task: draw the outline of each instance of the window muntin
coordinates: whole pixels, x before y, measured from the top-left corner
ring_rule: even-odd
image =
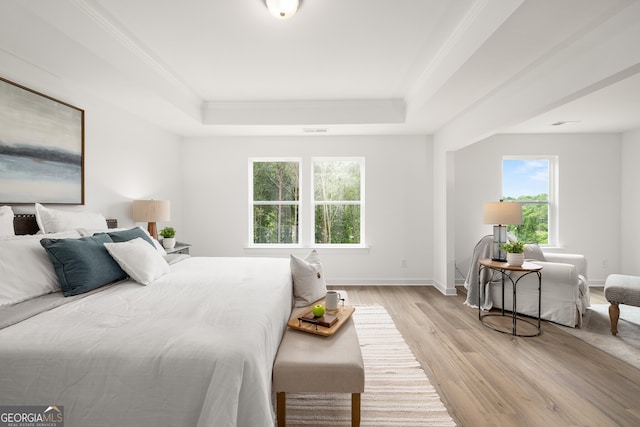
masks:
[[[364,162],[363,158],[333,159],[313,159],[313,195],[314,243],[318,245],[360,245],[363,241],[362,217],[364,212],[363,208]]]
[[[555,168],[556,160],[552,157],[504,156],[502,170],[502,194],[505,201],[518,201],[522,203],[523,217],[523,225],[510,225],[506,228],[520,240],[530,243],[538,243],[542,245],[548,245],[555,244],[555,237],[556,226],[554,221],[555,201],[554,196]]]
[[[300,160],[251,160],[251,167],[252,229],[252,244],[272,244],[276,245],[299,244],[300,182]]]

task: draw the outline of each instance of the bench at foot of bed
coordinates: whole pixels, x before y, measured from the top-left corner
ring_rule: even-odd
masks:
[[[352,426],[360,426],[360,397],[364,389],[364,366],[358,338],[353,320],[351,317],[334,335],[326,337],[311,334],[289,328],[285,332],[274,363],[273,376],[273,385],[277,398],[276,406],[278,427],[286,427],[286,393],[350,393],[352,397]],[[297,316],[297,311],[292,315]]]

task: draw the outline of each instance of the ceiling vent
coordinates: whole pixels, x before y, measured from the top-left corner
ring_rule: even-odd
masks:
[[[580,121],[559,121],[552,123],[551,126],[559,126],[564,125],[570,123],[580,123]]]

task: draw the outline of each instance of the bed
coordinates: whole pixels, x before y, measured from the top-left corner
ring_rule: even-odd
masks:
[[[66,297],[59,291],[50,292],[9,305],[0,305],[0,405],[63,405],[65,426],[241,426],[254,427],[274,425],[271,385],[272,365],[291,311],[293,298],[291,269],[288,258],[217,258],[180,256],[174,259],[167,273],[145,286],[129,278],[79,294]],[[0,240],[0,247],[14,245],[5,254],[31,248],[23,257],[25,271],[29,269],[29,258],[37,251],[41,270],[45,269],[41,254],[30,240],[40,241],[41,235]]]

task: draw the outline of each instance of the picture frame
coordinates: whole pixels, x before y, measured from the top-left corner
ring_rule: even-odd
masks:
[[[84,110],[0,77],[0,204],[50,203],[55,204],[84,204]]]

